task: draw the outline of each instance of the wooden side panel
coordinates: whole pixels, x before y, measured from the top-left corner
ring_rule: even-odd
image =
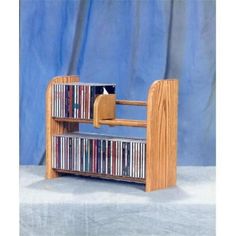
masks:
[[[177,146],[177,120],[178,98],[178,80],[168,80],[155,81],[149,89],[147,111],[147,139],[146,162],[146,190],[147,192],[175,185],[176,183],[176,168]]]
[[[103,119],[115,119],[115,105],[116,95],[112,94],[108,94],[110,95],[100,95],[95,99],[94,106],[94,118],[93,123],[94,127],[98,128],[100,127],[100,123],[99,121]]]
[[[46,178],[50,179],[58,176],[58,173],[54,170],[52,168],[52,135],[57,134],[61,134],[67,132],[73,131],[77,129],[78,129],[78,124],[74,123],[57,122],[57,121],[52,118],[52,85],[56,83],[79,82],[79,77],[77,76],[59,76],[54,78],[53,78],[48,85],[46,93]]]

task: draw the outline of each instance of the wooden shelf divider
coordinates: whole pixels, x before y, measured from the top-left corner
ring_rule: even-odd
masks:
[[[149,88],[147,101],[117,100],[115,94],[99,95],[94,102],[94,116],[93,120],[66,118],[56,118],[52,117],[52,85],[58,83],[79,82],[79,76],[60,76],[53,79],[48,85],[46,95],[46,178],[51,179],[59,176],[60,173],[66,173],[94,177],[127,181],[141,183],[145,184],[145,191],[148,192],[176,185],[176,170],[177,148],[177,132],[178,110],[178,80],[174,79],[156,80]],[[78,123],[88,123],[93,125],[98,128],[102,125],[140,127],[146,128],[146,174],[145,179],[141,179],[122,176],[115,176],[102,174],[63,170],[52,168],[52,136],[58,134],[62,134],[66,132],[78,131],[79,127]],[[116,118],[116,105],[146,106],[147,110],[147,120],[120,119]]]

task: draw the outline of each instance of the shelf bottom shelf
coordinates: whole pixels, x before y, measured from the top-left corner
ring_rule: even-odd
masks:
[[[52,169],[59,173],[79,175],[82,176],[94,177],[98,178],[114,180],[118,180],[127,182],[131,182],[145,184],[145,179],[139,178],[130,177],[126,176],[116,176],[105,174],[101,174],[89,172],[85,172],[75,171],[70,170],[56,169]]]

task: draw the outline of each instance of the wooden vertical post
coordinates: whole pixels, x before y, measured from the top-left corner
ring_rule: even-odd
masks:
[[[56,134],[62,134],[66,132],[70,132],[76,130],[78,130],[78,124],[74,123],[70,123],[60,122],[55,121],[52,116],[52,85],[58,83],[62,83],[79,82],[79,77],[77,76],[60,76],[53,78],[48,85],[46,93],[46,178],[49,179],[58,177],[58,173],[52,169],[52,136]]]
[[[147,105],[147,134],[146,167],[146,191],[148,192],[167,187],[172,186],[176,184],[176,168],[177,146],[177,127],[178,93],[178,80],[172,79],[154,81],[149,90]]]

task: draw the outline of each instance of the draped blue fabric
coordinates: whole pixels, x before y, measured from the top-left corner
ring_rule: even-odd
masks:
[[[82,82],[114,82],[117,86],[117,97],[121,99],[146,100],[148,88],[154,80],[177,77],[180,83],[179,100],[178,143],[178,165],[215,165],[215,0],[180,0],[176,1],[166,0],[125,0],[68,0],[21,0],[20,5],[20,164],[39,164],[45,154],[45,93],[47,84],[51,78],[58,75],[79,74]],[[98,130],[89,125],[81,125],[81,130],[129,136],[145,136],[145,129],[139,128],[116,127],[112,128],[105,126]],[[146,119],[145,108],[118,106],[117,117],[127,118]]]

